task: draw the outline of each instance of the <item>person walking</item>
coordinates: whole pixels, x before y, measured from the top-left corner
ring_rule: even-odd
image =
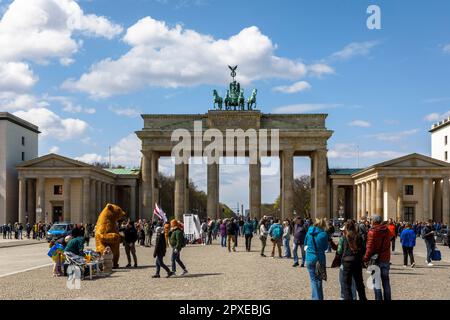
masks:
[[[259,238],[261,242],[261,249],[260,256],[262,257],[266,257],[265,253],[264,253],[267,241],[267,237],[268,233],[266,226],[267,221],[265,216],[261,219],[260,223],[259,234]]]
[[[287,258],[291,259],[290,240],[290,222],[288,221],[286,221],[282,224],[284,224],[282,240],[283,241],[284,253],[284,257]]]
[[[249,216],[243,226],[245,241],[246,251],[249,252],[251,251],[251,242],[253,235],[253,224]]]
[[[252,222],[253,227],[253,231],[256,236],[258,229],[258,221],[256,217],[255,217]]]
[[[182,275],[186,275],[188,272],[186,267],[181,259],[181,251],[185,244],[184,235],[183,231],[180,228],[179,224],[177,220],[173,219],[170,223],[171,228],[170,235],[170,245],[173,247],[171,260],[172,264],[172,272],[175,276],[176,272],[176,263],[183,269]]]
[[[205,221],[204,219],[201,225],[201,237],[202,245],[206,245],[207,243],[207,237],[208,227],[206,219]]]
[[[306,236],[305,241],[307,247],[306,252],[306,266],[309,273],[312,296],[312,300],[324,300],[322,279],[326,278],[326,259],[325,252],[328,247],[328,235],[326,231],[327,225],[326,219],[322,218],[316,218],[314,225],[309,228]]]
[[[294,262],[293,267],[298,267],[299,265],[298,248],[300,247],[301,254],[302,260],[301,267],[304,267],[306,254],[304,248],[304,244],[307,231],[307,227],[305,225],[304,220],[299,217],[297,217],[295,221],[294,229],[293,252]]]
[[[388,221],[388,227],[390,234],[391,239],[392,251],[393,253],[395,250],[395,245],[397,234],[397,228],[395,223],[394,223],[392,218],[389,218]]]
[[[400,241],[402,245],[403,254],[404,260],[404,267],[407,267],[408,263],[408,256],[409,256],[411,264],[411,268],[415,268],[415,264],[413,250],[416,244],[416,236],[414,231],[413,231],[411,223],[408,222],[403,230],[400,235]]]
[[[212,220],[209,218],[208,217],[207,228],[207,245],[211,245],[212,243],[212,239],[214,224],[214,220]]]
[[[155,275],[152,276],[152,278],[160,278],[160,269],[163,268],[167,273],[167,278],[171,277],[174,273],[170,270],[164,262],[163,260],[165,255],[166,255],[166,244],[162,222],[160,222],[156,230],[156,235],[155,246],[154,250],[153,257],[156,258],[156,271]],[[147,225],[149,224],[148,222]]]
[[[221,240],[221,247],[226,247],[227,239],[227,232],[226,219],[220,223],[219,229]]]
[[[372,228],[368,229],[366,251],[363,261],[367,267],[370,261],[371,261],[379,267],[380,271],[382,286],[383,290],[374,288],[375,298],[377,300],[391,300],[391,290],[389,274],[390,266],[391,233],[387,226],[382,223],[382,219],[380,215],[374,215],[372,218]]]
[[[427,253],[426,262],[429,267],[433,267],[432,259],[435,249],[436,245],[435,238],[435,231],[432,220],[430,219],[422,229],[422,237],[424,240],[426,247]]]
[[[352,290],[354,280],[355,283],[360,301],[367,301],[362,272],[362,261],[363,255],[362,240],[355,224],[351,219],[344,224],[343,236],[342,236],[339,241],[337,252],[342,258],[342,276],[344,300],[355,300],[357,296],[354,296]]]
[[[137,267],[137,259],[136,252],[135,243],[138,239],[138,236],[137,231],[133,222],[129,221],[124,232],[125,237],[124,241],[124,245],[128,263],[126,266],[127,268],[131,267],[131,258],[130,253],[132,254],[134,262],[134,267]]]
[[[283,228],[281,224],[279,219],[276,219],[275,223],[271,225],[271,226],[268,233],[270,235],[272,243],[272,250],[271,257],[275,259],[275,249],[277,246],[278,250],[279,258],[282,258],[282,253],[281,248],[282,242]]]
[[[231,242],[233,242],[233,246],[232,248],[233,252],[236,252],[236,243],[237,235],[239,231],[239,228],[235,221],[233,217],[227,224],[227,235],[228,251],[231,252]]]

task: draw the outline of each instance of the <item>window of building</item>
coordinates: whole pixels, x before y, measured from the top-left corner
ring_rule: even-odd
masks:
[[[448,153],[449,152],[445,151],[445,161],[448,161]]]
[[[404,221],[411,222],[411,223],[415,221],[415,209],[416,208],[412,207],[405,206],[404,209]]]
[[[405,188],[405,195],[414,195],[414,186],[412,185],[406,185]]]
[[[22,161],[25,161],[25,152],[23,152],[22,151],[21,156]]]
[[[62,185],[54,185],[54,195],[62,195],[63,193],[63,189]]]
[[[22,136],[22,146],[25,146],[25,137]]]

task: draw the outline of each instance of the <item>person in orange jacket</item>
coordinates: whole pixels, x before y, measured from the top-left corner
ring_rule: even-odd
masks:
[[[167,221],[164,225],[164,234],[166,242],[166,246],[169,246],[169,235],[170,227],[170,223]]]
[[[395,250],[395,244],[397,235],[396,231],[396,227],[395,223],[394,223],[392,218],[389,218],[388,223],[388,228],[390,233],[392,249],[393,253]]]

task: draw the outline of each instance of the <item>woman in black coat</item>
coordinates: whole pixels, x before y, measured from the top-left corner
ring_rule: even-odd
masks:
[[[165,237],[163,231],[163,227],[159,225],[156,230],[157,233],[156,238],[154,252],[153,256],[156,258],[156,274],[151,278],[160,278],[160,272],[161,266],[167,273],[167,278],[168,278],[175,274],[166,266],[163,260],[164,257],[166,253],[166,242]]]

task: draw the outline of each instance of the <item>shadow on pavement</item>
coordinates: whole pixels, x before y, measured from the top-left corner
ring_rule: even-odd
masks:
[[[177,276],[173,278],[197,278],[211,276],[215,276],[222,275],[222,273],[200,273],[198,274],[189,274],[182,276]]]

